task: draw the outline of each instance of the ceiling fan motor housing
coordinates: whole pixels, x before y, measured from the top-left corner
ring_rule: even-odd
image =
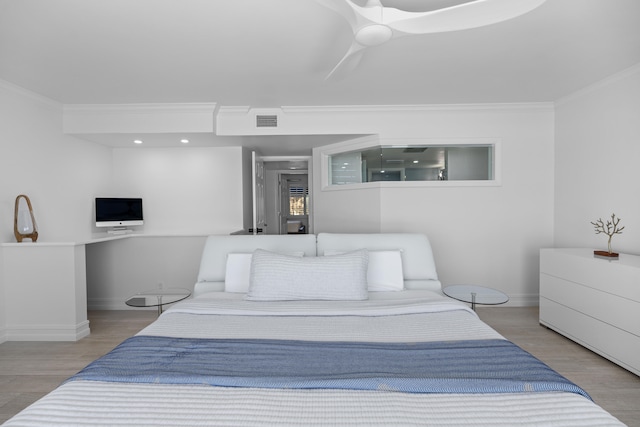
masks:
[[[364,46],[371,47],[380,45],[391,39],[393,35],[392,29],[386,25],[380,24],[372,24],[361,28],[356,32],[355,37],[356,42]]]

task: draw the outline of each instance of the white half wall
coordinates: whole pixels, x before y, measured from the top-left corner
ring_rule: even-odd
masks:
[[[602,218],[605,222],[613,212],[622,219],[621,224],[626,227],[622,234],[613,236],[612,245],[614,251],[640,255],[640,64],[558,102],[556,109],[555,186],[555,247],[586,247],[603,250],[607,250],[607,235],[596,235],[590,222]]]
[[[8,336],[7,327],[6,293],[5,289],[6,281],[6,271],[4,266],[5,250],[3,246],[0,246],[0,301],[3,301],[0,304],[0,344],[6,341]]]
[[[5,282],[4,292],[7,303],[5,308],[6,322],[6,339],[26,341],[75,341],[89,334],[89,322],[87,318],[87,297],[85,249],[83,245],[78,245],[71,243],[51,244],[39,243],[22,243],[4,244],[2,248],[5,266],[4,274]]]

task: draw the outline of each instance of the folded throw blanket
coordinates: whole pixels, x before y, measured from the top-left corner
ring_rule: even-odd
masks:
[[[84,380],[140,383],[195,384],[230,387],[379,390],[419,393],[498,393],[564,391],[577,393],[589,398],[586,392],[516,345],[506,340],[477,340],[402,344],[392,343],[315,342],[309,341],[222,339],[195,339],[141,336],[135,336],[125,341],[108,354],[90,364],[70,380]]]

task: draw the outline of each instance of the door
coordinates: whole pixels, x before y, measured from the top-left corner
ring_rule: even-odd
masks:
[[[266,229],[267,225],[265,221],[265,184],[264,163],[260,156],[254,151],[252,151],[252,201],[253,209],[252,228],[248,231],[252,234],[266,233]]]

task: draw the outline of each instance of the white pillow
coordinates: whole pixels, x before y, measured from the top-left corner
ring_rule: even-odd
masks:
[[[252,257],[252,253],[229,253],[227,256],[225,276],[225,292],[239,292],[246,293],[249,287],[250,275],[250,269]]]
[[[245,293],[249,290],[251,264],[253,253],[229,253],[227,255],[225,277],[225,292]],[[304,252],[292,252],[287,255],[300,257],[304,256]]]
[[[400,291],[404,289],[404,281],[401,252],[400,250],[385,250],[377,251],[369,250],[369,260],[367,274],[368,291]],[[331,250],[326,250],[324,256],[344,253]]]
[[[368,300],[367,283],[366,279],[368,260],[368,254],[366,250],[360,250],[334,256],[314,257],[295,257],[277,254],[259,249],[253,253],[251,266],[250,285],[246,299],[256,301],[313,300]]]

